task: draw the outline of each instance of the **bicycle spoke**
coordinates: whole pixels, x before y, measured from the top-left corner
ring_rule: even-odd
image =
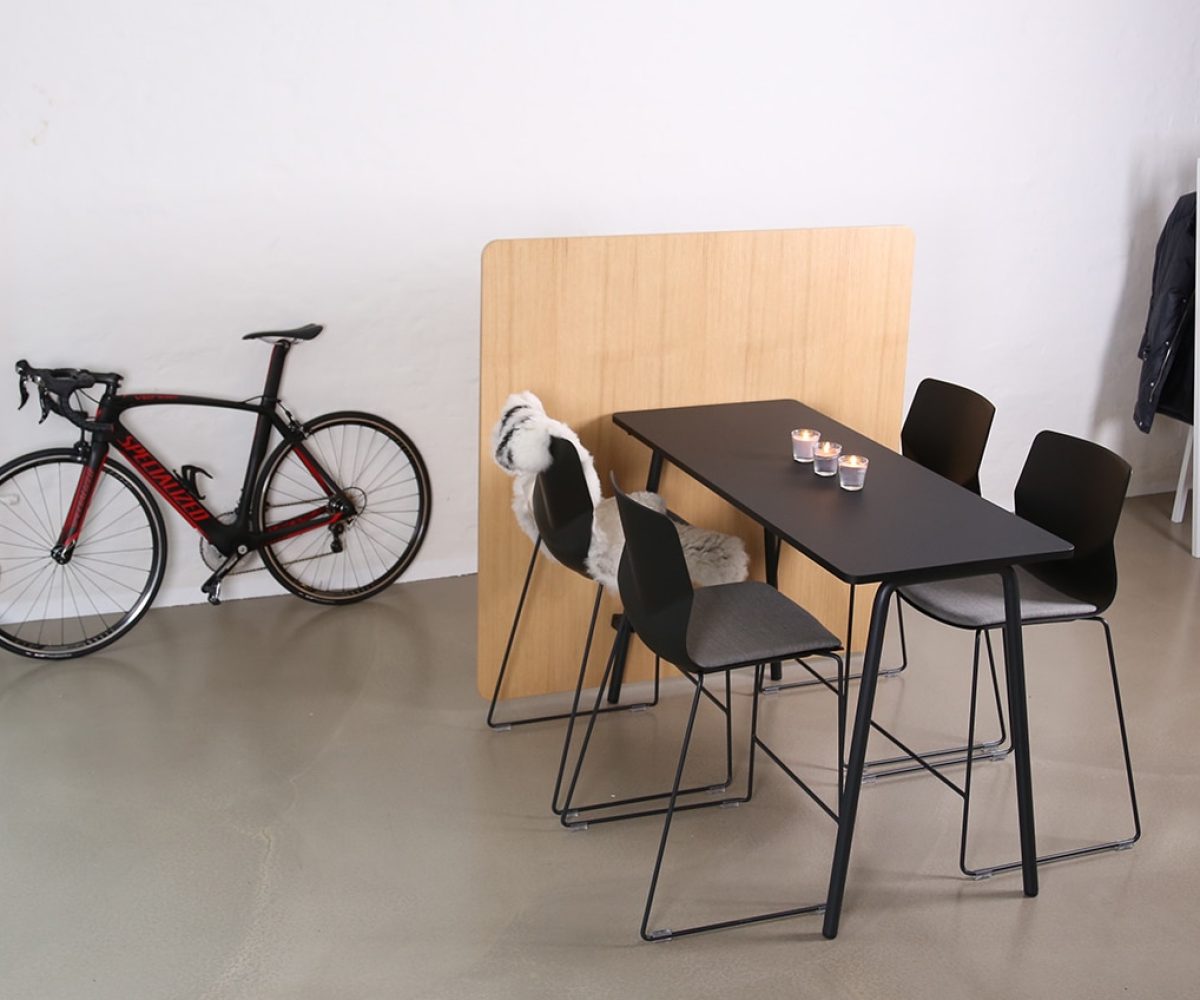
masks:
[[[0,543],[6,546],[25,548],[40,552],[49,552],[48,548],[43,545],[33,545],[23,540],[27,537],[24,533],[19,532],[14,529],[4,525],[0,525],[0,529],[8,532],[15,538],[23,539],[21,542],[4,541]]]
[[[95,613],[101,620],[106,632],[113,628],[103,614],[96,605],[89,589],[82,589],[85,597]],[[86,575],[81,568],[72,564],[72,570],[77,576],[82,577]]]
[[[47,568],[54,565],[52,562],[39,560],[36,564],[24,568],[28,570],[24,575],[17,575],[16,579],[9,582],[2,588],[0,588],[0,594],[6,593],[23,582],[37,576]]]
[[[389,536],[406,545],[410,538],[405,538],[398,535],[379,524],[373,522],[367,521],[376,531],[380,531]]]
[[[356,537],[361,550],[366,553],[364,541],[371,546],[375,558],[381,566],[386,567],[389,561],[381,555],[379,549],[369,535],[364,532],[356,532]]]
[[[87,514],[89,524],[94,524],[99,522],[101,517],[108,508],[114,503],[116,499],[122,495],[122,491],[114,488],[111,492],[111,495],[98,507],[94,507]],[[97,487],[96,492],[93,496],[93,506],[97,497],[105,484]],[[107,523],[113,523],[120,518],[118,517]],[[137,505],[135,505],[129,509],[134,511]],[[127,510],[125,514],[130,513]]]
[[[103,583],[97,585],[96,580],[97,576],[129,591],[142,597],[142,591],[123,582],[94,567],[87,567],[82,563],[77,563],[72,559],[71,564],[76,572],[90,581],[92,586],[98,586],[103,587]],[[128,610],[121,606],[113,595],[106,592],[103,596],[110,599],[124,612]]]
[[[106,565],[123,569],[144,572],[149,569],[149,565],[143,566],[131,565],[110,560],[100,558],[90,554],[81,556],[76,553],[72,559],[82,559],[87,563],[97,562]]]
[[[38,496],[42,503],[42,507],[46,517],[46,524],[49,537],[54,537],[54,521],[50,514],[49,507],[46,497],[45,487],[42,482],[39,467],[35,466],[33,471],[38,484]]]
[[[390,554],[395,558],[400,558],[399,554],[393,551],[386,543],[370,534],[364,527],[363,530],[371,539],[371,540],[386,552]]]
[[[60,573],[52,571],[47,583],[46,594],[46,599],[40,620],[36,639],[34,640],[37,645],[42,645],[42,638],[48,617],[49,608],[53,595],[53,587],[55,580],[60,577]],[[61,569],[57,564],[56,568]]]
[[[377,457],[383,453],[389,443],[389,439],[382,435],[375,435],[380,439],[375,443],[374,450],[370,450],[371,446],[368,446],[368,454],[360,466],[355,469],[353,478],[349,485],[355,485],[359,483],[366,472],[374,462]]]
[[[0,557],[0,562],[11,565],[15,560],[17,569],[35,562],[39,562],[46,557],[45,552],[37,555],[31,556]],[[7,569],[6,572],[11,573],[13,569]]]
[[[45,581],[38,589],[30,603],[30,612],[26,613],[25,617],[17,627],[19,629],[28,624],[33,609],[36,605],[46,587],[53,578],[53,563],[43,567],[42,572],[35,577],[35,580],[39,580],[45,577]],[[10,604],[3,615],[0,615],[0,621],[4,618],[8,610],[14,605]],[[23,595],[29,588],[27,587],[18,598]]]
[[[106,521],[102,519],[108,509],[118,497],[120,493],[115,493],[95,511],[89,513],[86,524],[89,540],[93,540],[111,527],[119,523],[125,518],[139,511],[138,505],[134,504],[117,512]]]
[[[50,535],[44,533],[45,529],[42,527],[36,527],[30,524],[28,520],[19,513],[15,507],[10,507],[9,509],[15,517],[19,520],[43,542],[47,549],[52,548],[55,543],[52,539]],[[23,489],[19,482],[15,482],[16,487],[27,507],[34,510],[25,494]],[[34,511],[34,516],[36,520],[36,511]]]
[[[82,615],[80,611],[77,598],[75,594],[75,589],[71,582],[73,577],[70,572],[64,573],[64,579],[71,596],[71,600],[75,611],[76,621],[78,622],[80,634],[80,641],[84,641],[87,637],[88,632]]]
[[[363,485],[359,487],[365,492],[369,494],[379,488],[380,480],[386,475],[390,473],[391,467],[399,457],[404,463],[396,474],[403,474],[403,471],[411,467],[407,460],[407,456],[402,453],[398,456],[393,456],[388,459],[380,469],[376,470],[373,478],[368,485]]]
[[[149,530],[145,524],[138,524],[131,528],[98,538],[90,538],[81,544],[76,546],[77,551],[87,545],[95,544],[101,542],[108,542],[116,538],[130,534],[137,531],[145,531]]]

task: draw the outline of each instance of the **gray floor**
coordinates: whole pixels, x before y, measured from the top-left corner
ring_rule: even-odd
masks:
[[[322,609],[287,597],[157,611],[114,648],[84,661],[41,665],[0,654],[0,989],[3,1000],[208,998],[759,997],[1179,998],[1200,996],[1200,783],[1196,731],[1200,716],[1200,568],[1167,518],[1169,497],[1132,501],[1121,526],[1122,591],[1111,615],[1123,677],[1146,836],[1133,851],[1043,868],[1041,897],[1023,899],[1018,875],[972,883],[956,874],[958,799],[925,776],[865,788],[840,938],[827,943],[814,916],[650,946],[639,942],[636,930],[659,827],[654,819],[565,833],[546,810],[559,729],[487,732],[475,689],[473,578],[404,585],[353,609]],[[817,901],[825,890],[833,825],[772,767],[763,764],[754,802],[739,809],[695,812],[678,820],[656,926]],[[1076,625],[1027,632],[1041,850],[1122,834],[1129,825],[1099,627]],[[965,713],[970,636],[912,620],[913,670],[881,684],[878,714],[918,744],[956,731]],[[666,782],[687,694],[674,683],[655,712],[606,719],[586,793],[598,796]],[[764,703],[764,735],[827,791],[833,771],[831,699],[815,691],[777,694]],[[981,860],[1014,854],[1011,764],[987,763],[977,771]],[[702,780],[720,765],[713,717],[698,736],[694,778]],[[740,725],[750,701],[744,681],[734,698]]]

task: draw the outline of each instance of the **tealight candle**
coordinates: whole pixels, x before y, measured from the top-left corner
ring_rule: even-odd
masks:
[[[842,489],[849,491],[858,491],[863,488],[869,463],[867,458],[857,455],[839,456],[838,463],[839,484]]]
[[[818,476],[831,477],[837,473],[838,460],[843,447],[838,443],[827,441],[821,441],[814,451],[813,470]]]
[[[820,431],[809,429],[796,429],[791,432],[792,436],[793,459],[797,462],[808,463],[813,461],[813,452],[820,439]]]

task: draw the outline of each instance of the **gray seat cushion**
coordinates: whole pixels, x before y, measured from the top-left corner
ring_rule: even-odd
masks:
[[[999,575],[991,575],[905,586],[899,589],[902,596],[921,611],[949,625],[966,628],[987,628],[1003,625],[1005,616],[1002,584]],[[1022,622],[1035,622],[1048,619],[1085,617],[1098,613],[1095,606],[1072,598],[1049,586],[1018,566],[1017,571]]]
[[[687,652],[700,669],[722,669],[735,665],[753,664],[841,648],[840,640],[810,614],[769,585],[756,580],[701,588],[695,591],[687,635]]]

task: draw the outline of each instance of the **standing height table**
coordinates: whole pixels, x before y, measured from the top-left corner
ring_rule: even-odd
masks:
[[[852,584],[879,583],[873,603],[826,902],[823,932],[828,939],[837,935],[889,604],[896,587],[916,582],[997,573],[1002,577],[1006,614],[1003,636],[1016,783],[1024,893],[1037,896],[1036,848],[1018,584],[1013,566],[1070,556],[1071,544],[1000,508],[795,400],[774,400],[616,413],[613,422],[653,450],[647,489],[657,489],[664,460],[692,476],[762,526],[768,555],[786,542],[843,581]],[[864,490],[854,493],[840,489],[837,477],[816,477],[811,466],[791,461],[790,430],[803,427],[820,429],[823,439],[841,442],[844,454],[860,454],[871,460]]]

